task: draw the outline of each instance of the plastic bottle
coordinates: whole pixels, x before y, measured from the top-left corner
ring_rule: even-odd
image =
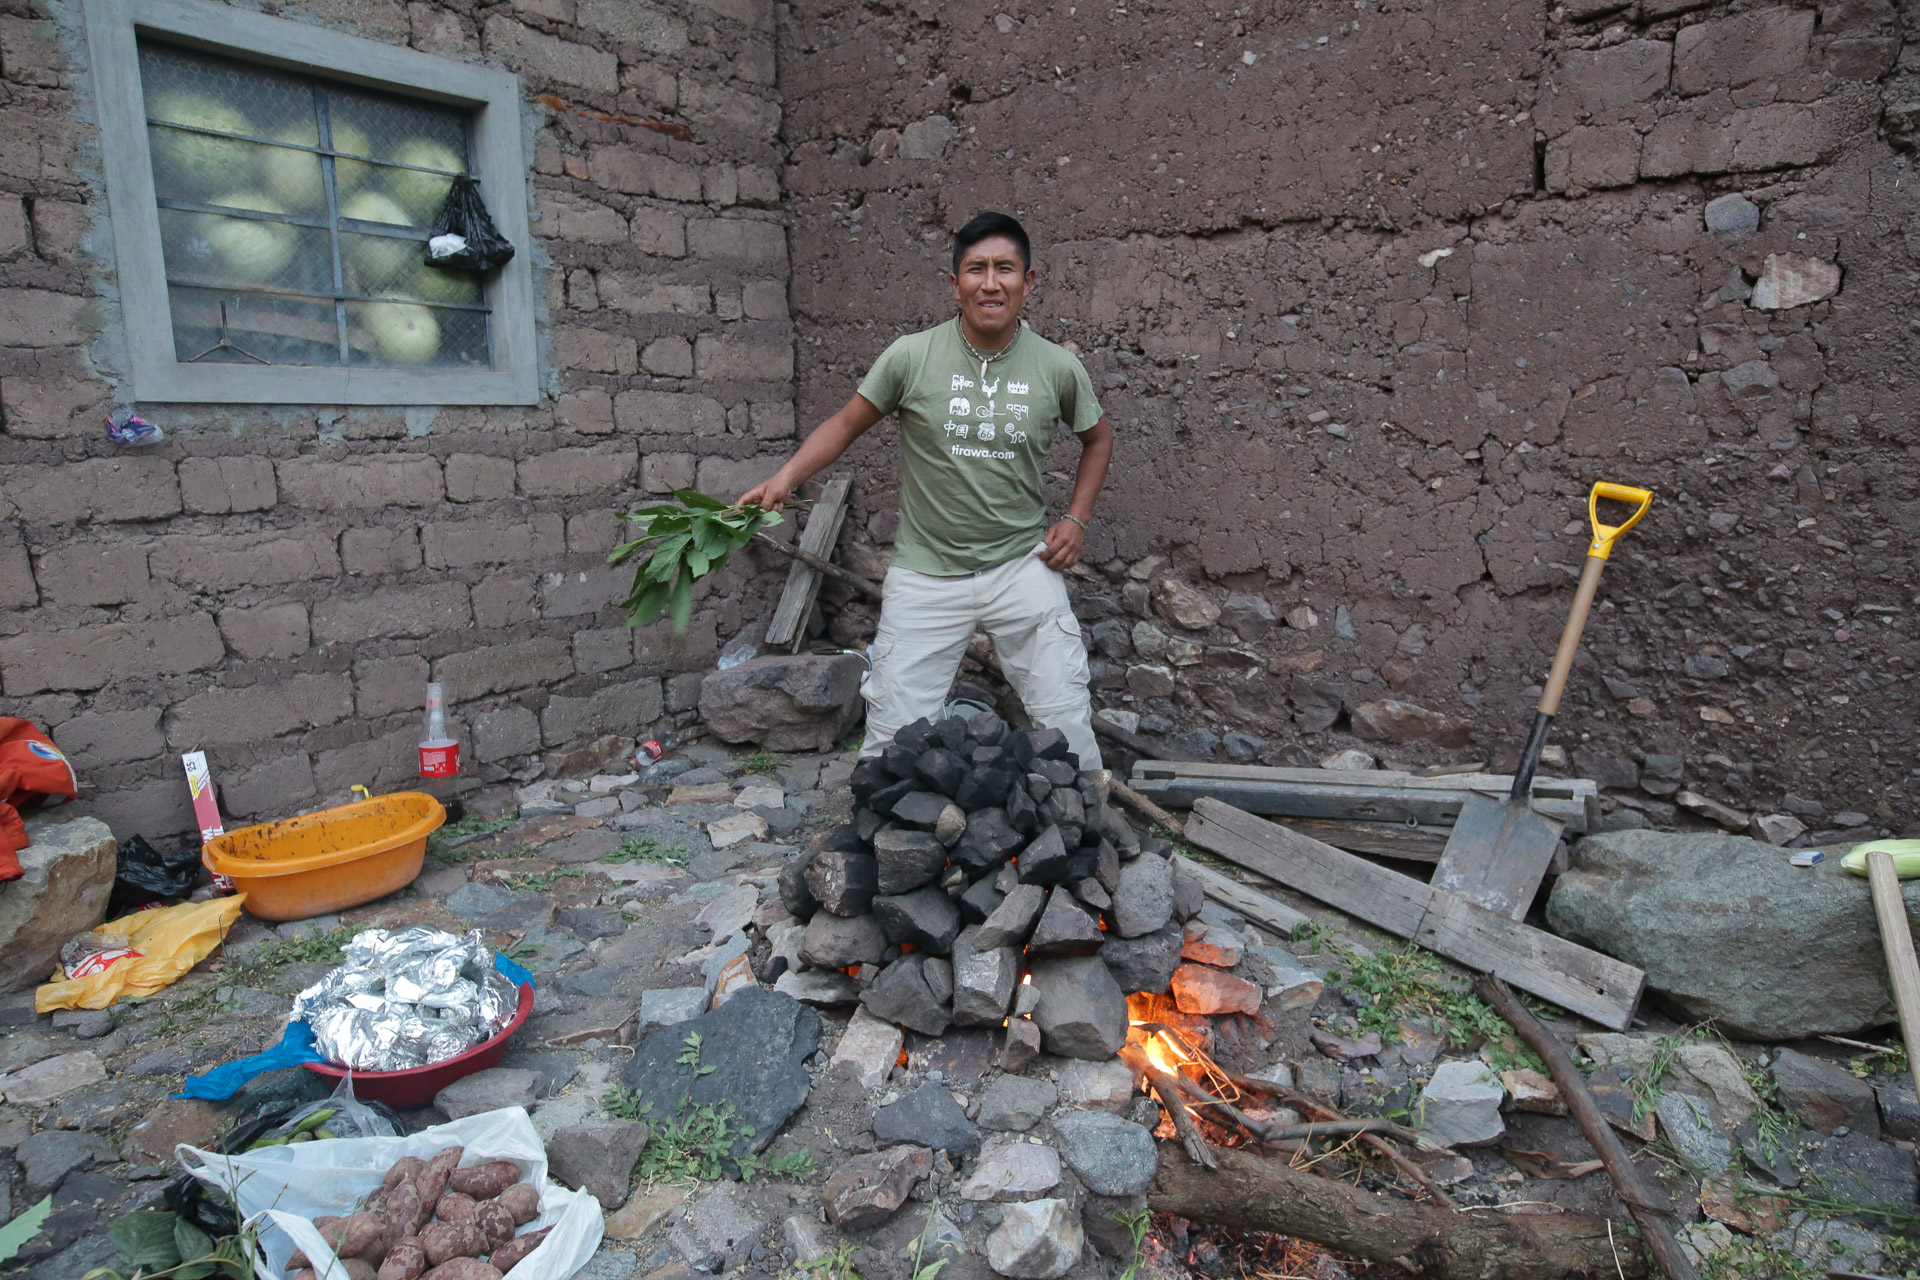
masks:
[[[459,744],[448,736],[441,685],[437,682],[427,684],[426,721],[426,735],[419,745],[420,771],[422,777],[432,778],[455,776],[459,771]]]

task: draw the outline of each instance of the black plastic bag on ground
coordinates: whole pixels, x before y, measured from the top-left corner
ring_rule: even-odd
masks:
[[[495,269],[514,257],[514,247],[500,235],[485,207],[475,182],[469,177],[462,175],[454,178],[448,195],[430,230],[425,262],[437,268],[480,272]]]
[[[160,899],[178,899],[190,895],[199,881],[201,866],[198,849],[188,846],[173,854],[161,852],[137,834],[120,843],[118,850],[116,880],[110,899],[108,919],[116,918]]]

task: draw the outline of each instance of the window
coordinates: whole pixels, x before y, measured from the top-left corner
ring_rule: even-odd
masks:
[[[531,403],[537,394],[518,80],[510,75],[197,0],[87,0],[87,18],[134,393],[142,400],[271,403]],[[424,240],[455,175],[473,176],[501,232],[520,250],[506,267],[485,277],[426,266]]]

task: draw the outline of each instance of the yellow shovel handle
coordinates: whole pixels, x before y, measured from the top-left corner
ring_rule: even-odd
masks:
[[[1630,486],[1604,482],[1595,482],[1589,495],[1589,515],[1593,536],[1587,555],[1604,561],[1609,557],[1615,540],[1633,527],[1645,515],[1653,499],[1652,491]],[[1610,526],[1602,523],[1597,514],[1597,504],[1602,498],[1636,505],[1632,514],[1622,525]]]

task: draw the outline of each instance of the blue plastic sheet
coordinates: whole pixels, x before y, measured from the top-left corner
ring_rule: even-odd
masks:
[[[311,1026],[302,1020],[289,1023],[279,1042],[263,1052],[221,1065],[203,1074],[186,1078],[182,1092],[174,1097],[219,1100],[231,1098],[256,1077],[267,1072],[326,1061],[313,1047],[314,1035]],[[534,986],[531,972],[496,951],[494,968],[517,986]]]

